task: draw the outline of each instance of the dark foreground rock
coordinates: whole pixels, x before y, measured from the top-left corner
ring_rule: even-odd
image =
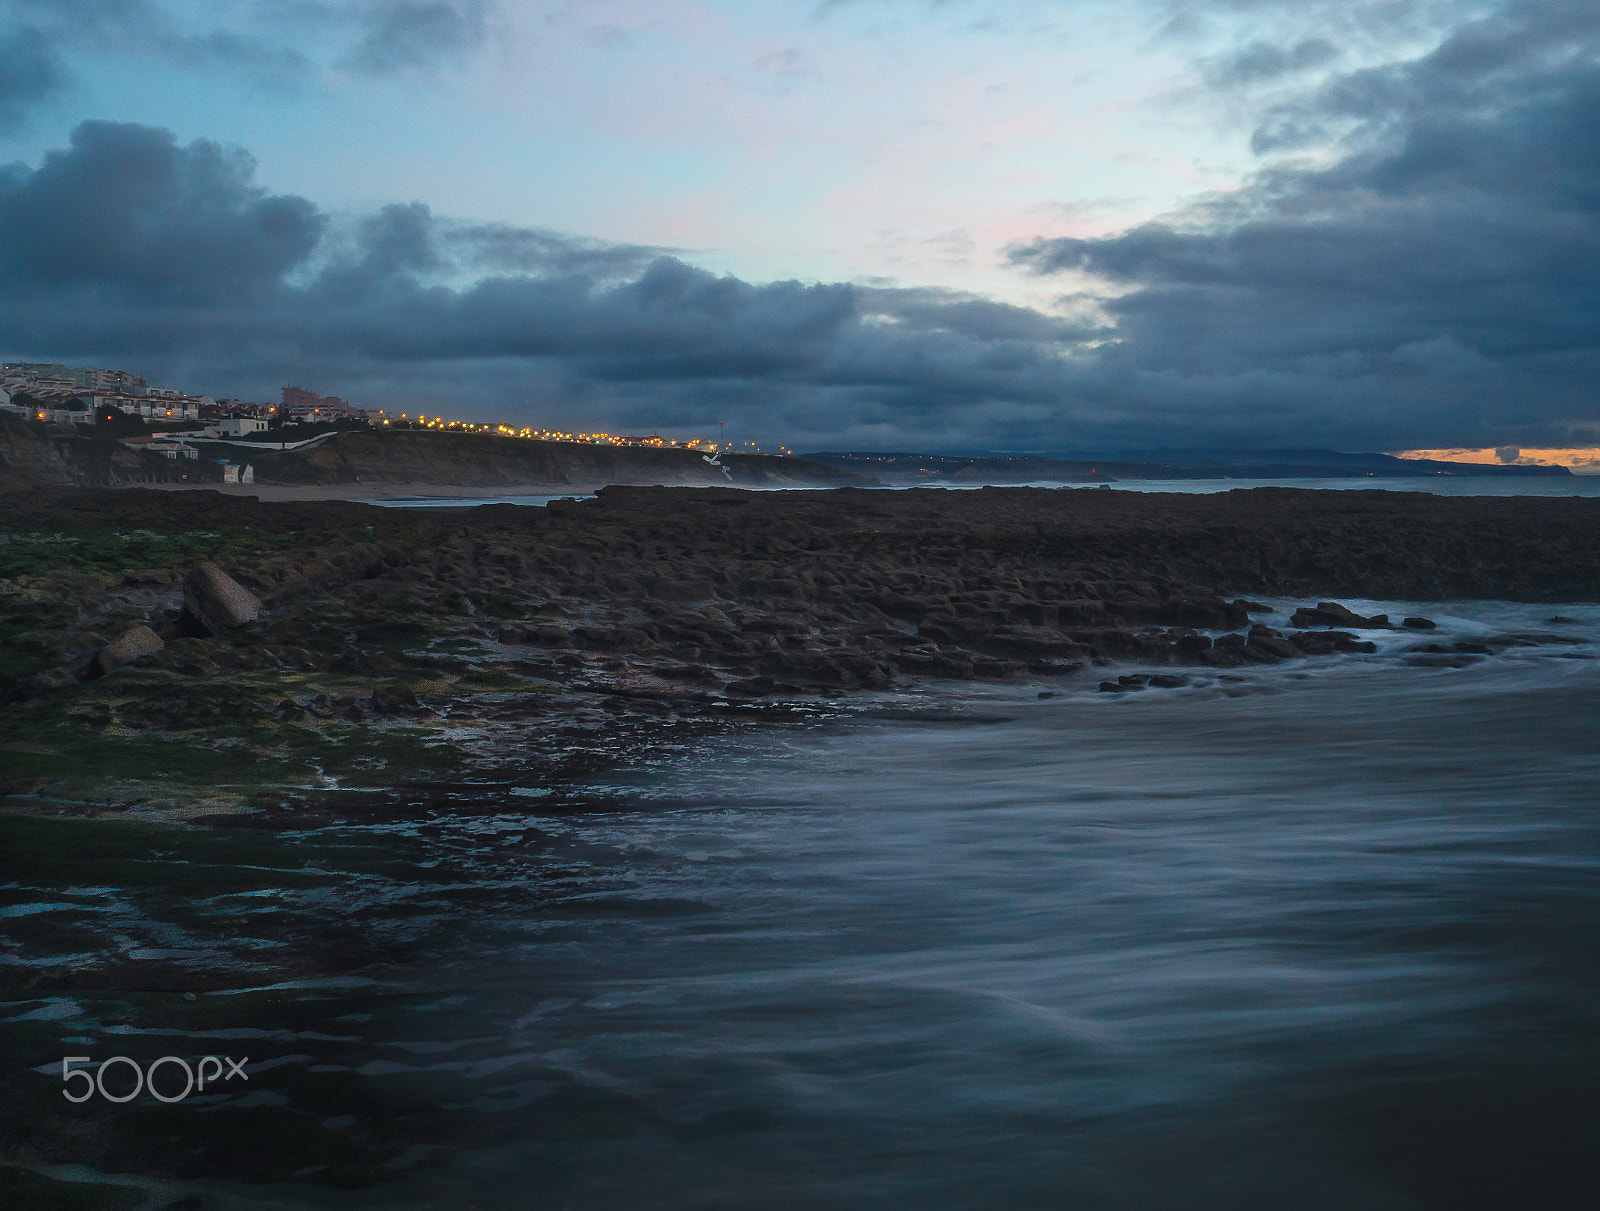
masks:
[[[163,650],[165,644],[161,637],[147,625],[139,624],[129,628],[99,652],[95,658],[92,671],[101,675],[111,672],[145,656],[152,656]]]
[[[184,581],[184,620],[198,630],[201,636],[215,635],[256,621],[261,611],[261,603],[256,597],[212,562],[206,561],[197,566]]]
[[[1071,677],[1096,664],[1222,670],[1374,648],[1363,632],[1392,624],[1353,612],[1336,598],[1600,600],[1600,502],[1585,499],[1477,498],[1268,489],[1199,496],[1072,490],[750,492],[612,487],[596,498],[542,509],[392,510],[341,503],[270,504],[203,493],[33,491],[0,499],[0,697],[30,704],[15,716],[7,759],[57,796],[131,803],[177,800],[182,787],[219,809],[292,803],[284,787],[397,786],[470,771],[509,770],[533,779],[641,755],[719,729],[825,712],[841,694],[883,690],[907,678],[1006,679]],[[1281,631],[1252,620],[1253,596],[1325,598]],[[146,630],[168,640],[119,662],[117,644]]]

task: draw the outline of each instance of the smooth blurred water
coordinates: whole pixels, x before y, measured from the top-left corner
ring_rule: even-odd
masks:
[[[1417,669],[1385,656],[1278,669],[1198,689],[1038,700],[1031,689],[977,693],[954,705],[983,722],[872,722],[743,750],[669,789],[684,805],[569,824],[583,843],[629,855],[571,901],[561,942],[498,958],[484,980],[527,1006],[515,1039],[637,1108],[628,1130],[535,1150],[573,1207],[1574,1207],[1595,1205],[1600,949],[1600,672],[1589,648],[1512,654],[1468,669]],[[1446,626],[1447,637],[1534,622],[1534,608],[1485,607]]]
[[[1342,479],[1181,479],[1121,480],[1103,486],[1111,490],[1204,494],[1263,487],[1279,487],[1324,490],[1381,490],[1397,492],[1421,492],[1451,496],[1536,496],[1549,497],[1600,496],[1600,475],[1575,475],[1562,477],[1425,476],[1393,478],[1357,477]],[[564,495],[464,495],[457,497],[431,497],[368,499],[363,503],[399,508],[473,507],[491,504],[513,504],[543,507],[553,500],[588,499],[593,493],[579,493]],[[1044,488],[1094,488],[1094,484],[1039,481],[1024,483],[1005,483],[996,486]],[[912,487],[975,490],[990,485],[977,482],[904,485],[884,490],[908,490]],[[815,490],[803,487],[756,489],[770,491]]]
[[[1487,605],[1387,604],[1438,618],[1438,632],[1383,634],[1380,652],[1240,671],[1180,689],[1102,695],[1091,681],[980,688],[933,685],[879,699],[862,717],[807,731],[709,744],[664,778],[643,773],[608,787],[620,809],[558,816],[531,800],[479,814],[308,835],[307,844],[425,840],[433,859],[465,855],[476,883],[359,877],[342,896],[306,892],[308,909],[332,921],[363,897],[373,952],[415,935],[421,946],[349,971],[348,989],[284,988],[248,1008],[251,1093],[314,1125],[409,1140],[405,1176],[367,1190],[213,1182],[197,1187],[219,1207],[682,1208],[1588,1208],[1600,1204],[1600,820],[1600,608]],[[1511,632],[1576,640],[1520,647],[1460,668],[1416,667],[1410,648]],[[47,1005],[89,1049],[96,1025]],[[538,836],[540,858],[518,867],[498,858]],[[284,912],[294,891],[249,901]]]

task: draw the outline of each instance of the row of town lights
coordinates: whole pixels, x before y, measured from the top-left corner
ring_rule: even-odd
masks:
[[[589,444],[633,445],[657,448],[687,448],[716,450],[728,450],[726,445],[709,443],[701,439],[678,442],[656,437],[634,441],[607,433],[580,433],[525,427],[517,428],[500,423],[484,423],[461,421],[446,421],[441,415],[430,418],[423,414],[414,419],[403,413],[399,420],[431,430],[469,432],[547,441],[569,442]],[[762,452],[755,442],[746,442],[741,444],[757,454]],[[380,411],[380,425],[390,425],[392,420]],[[792,452],[786,447],[780,447],[780,453],[787,455]]]

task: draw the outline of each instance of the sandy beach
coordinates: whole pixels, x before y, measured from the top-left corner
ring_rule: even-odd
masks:
[[[192,483],[139,485],[166,492],[208,491],[231,497],[255,498],[265,502],[305,502],[338,501],[365,502],[436,498],[443,500],[470,497],[576,496],[593,494],[605,484],[533,483],[482,487],[429,483],[379,483],[365,484],[357,482],[319,485]]]

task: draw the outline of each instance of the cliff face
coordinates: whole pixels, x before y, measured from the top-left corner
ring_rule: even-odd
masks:
[[[74,482],[65,458],[41,427],[27,424],[9,415],[0,414],[0,466],[7,478],[15,481],[57,484],[70,484]]]
[[[173,465],[159,459],[160,466],[118,444],[113,438],[61,434],[6,414],[0,414],[0,477],[11,483],[103,487],[134,482],[170,472]]]
[[[408,431],[343,432],[316,446],[297,451],[242,453],[239,447],[226,448],[228,457],[255,465],[256,482],[293,484],[408,483],[490,488],[517,485],[585,486],[602,484],[687,486],[731,484],[746,487],[827,486],[861,482],[848,472],[795,459],[760,455],[731,455],[724,458],[728,473],[707,463],[698,452],[680,449],[555,443],[475,434]]]

